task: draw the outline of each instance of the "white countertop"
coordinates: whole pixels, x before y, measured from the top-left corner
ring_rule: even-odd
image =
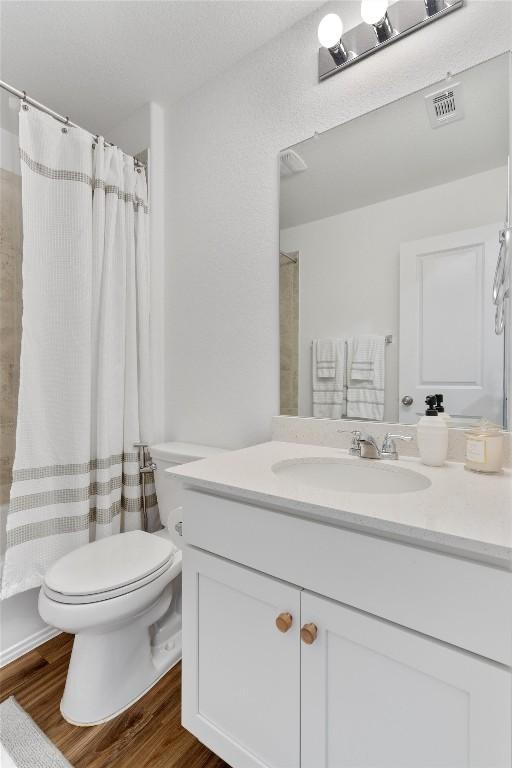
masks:
[[[416,458],[406,457],[396,461],[377,462],[414,470],[430,479],[431,485],[425,490],[403,493],[381,494],[339,492],[301,484],[278,476],[272,470],[273,465],[284,460],[320,457],[348,459],[355,462],[372,461],[349,456],[346,450],[294,443],[273,441],[240,450],[229,452],[167,470],[171,474],[182,478],[186,486],[236,498],[265,506],[274,506],[287,512],[341,526],[408,541],[415,544],[468,557],[512,569],[512,470],[505,470],[503,474],[488,475],[466,471],[463,464],[450,462],[441,468],[427,467]]]

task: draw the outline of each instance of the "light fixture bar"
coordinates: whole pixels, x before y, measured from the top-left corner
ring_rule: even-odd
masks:
[[[382,43],[386,41],[396,34],[389,17],[387,12],[382,19],[377,23],[373,24],[378,42]]]
[[[344,45],[344,44],[340,38],[340,41],[334,46],[328,48],[330,54],[335,64],[338,65],[345,63],[347,61],[349,54]]]
[[[344,33],[342,43],[345,50],[350,51],[350,55],[343,60],[336,61],[329,49],[324,47],[319,48],[319,80],[321,81],[335,74],[372,54],[435,21],[444,17],[448,14],[463,7],[465,0],[400,0],[389,7],[385,17],[380,24],[382,28],[379,35],[379,25],[363,23]]]

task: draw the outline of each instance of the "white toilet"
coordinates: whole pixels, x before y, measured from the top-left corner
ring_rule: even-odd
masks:
[[[61,558],[49,568],[39,594],[39,611],[44,621],[75,636],[61,709],[62,716],[72,724],[88,726],[107,721],[126,709],[155,684],[181,657],[181,556],[179,526],[181,519],[178,482],[164,472],[166,468],[219,453],[221,449],[184,443],[165,443],[151,447],[151,456],[157,467],[155,481],[160,513],[164,529],[154,534],[138,531],[132,531],[96,541],[71,552]]]

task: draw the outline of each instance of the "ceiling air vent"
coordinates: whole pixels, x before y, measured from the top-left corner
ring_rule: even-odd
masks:
[[[303,159],[293,150],[288,149],[282,151],[280,154],[280,174],[281,178],[288,177],[297,173],[304,172],[307,168],[307,166]]]
[[[464,116],[462,93],[462,88],[460,83],[454,83],[441,90],[428,94],[425,98],[427,110],[432,127],[436,128],[446,124],[452,122],[462,119]]]

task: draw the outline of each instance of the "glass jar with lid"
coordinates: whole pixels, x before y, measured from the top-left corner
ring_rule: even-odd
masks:
[[[501,472],[503,468],[504,438],[504,434],[500,426],[484,419],[466,432],[466,456],[465,467],[473,471],[488,473],[494,473]]]

